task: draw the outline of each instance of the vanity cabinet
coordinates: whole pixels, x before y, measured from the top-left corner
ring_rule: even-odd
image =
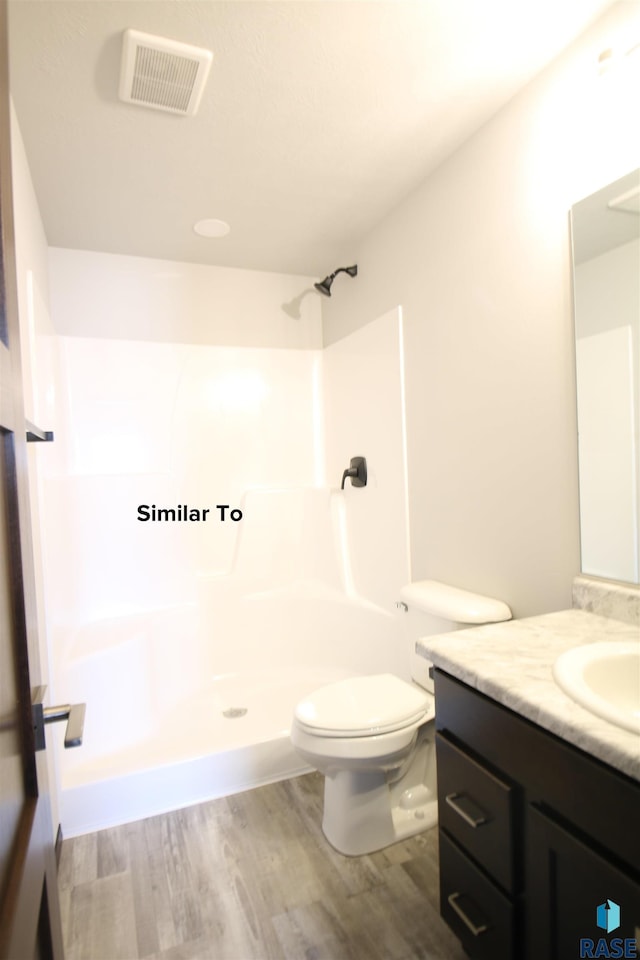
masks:
[[[435,670],[437,774],[438,778],[441,914],[474,960],[566,960],[580,956],[580,939],[640,938],[640,785],[442,671]],[[609,900],[620,906],[621,926],[609,935],[596,926],[596,907]]]

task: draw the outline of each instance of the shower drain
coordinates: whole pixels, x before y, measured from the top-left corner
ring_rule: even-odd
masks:
[[[239,718],[247,714],[249,708],[243,707],[232,707],[222,711],[222,715],[226,718],[231,719]]]

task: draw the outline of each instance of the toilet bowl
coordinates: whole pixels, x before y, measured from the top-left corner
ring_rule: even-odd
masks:
[[[411,619],[413,633],[419,624],[420,632],[410,638],[411,681],[387,673],[355,677],[323,686],[297,704],[292,721],[291,742],[303,759],[325,777],[322,829],[327,839],[337,851],[350,856],[370,853],[428,829],[437,823],[437,799],[435,757],[435,705],[432,682],[428,676],[428,662],[415,654],[415,642],[420,636],[452,630],[472,624],[495,622],[512,618],[507,604],[431,581],[422,581],[403,589],[401,608],[422,614]]]
[[[291,732],[292,743],[304,760],[325,775],[323,830],[331,845],[348,856],[368,853],[420,832],[437,822],[433,737],[434,697],[426,691],[391,674],[357,677],[327,685],[299,703],[295,710]]]

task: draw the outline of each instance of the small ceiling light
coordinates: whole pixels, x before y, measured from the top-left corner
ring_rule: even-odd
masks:
[[[213,218],[203,219],[195,223],[193,228],[195,233],[206,238],[220,238],[226,236],[230,231],[230,225],[226,222],[222,220]]]

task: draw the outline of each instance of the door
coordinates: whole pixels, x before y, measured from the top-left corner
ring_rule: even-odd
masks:
[[[0,467],[0,960],[62,960],[63,954],[45,751],[36,752],[32,716],[32,693],[40,682],[33,559],[30,530],[25,423],[21,380],[11,177],[10,130],[6,2],[0,0]]]

